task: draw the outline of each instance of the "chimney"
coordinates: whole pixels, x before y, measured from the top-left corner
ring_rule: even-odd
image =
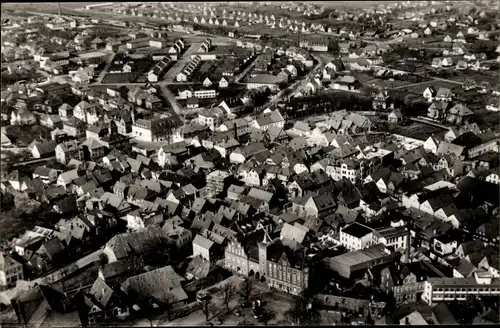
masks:
[[[238,142],[238,136],[237,125],[235,121],[233,124],[234,134],[235,141],[236,139]]]

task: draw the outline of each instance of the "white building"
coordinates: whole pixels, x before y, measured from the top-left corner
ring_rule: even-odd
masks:
[[[468,295],[481,296],[492,296],[496,297],[500,296],[500,283],[499,279],[493,278],[490,272],[478,271],[480,272],[474,272],[474,277],[464,278],[450,278],[446,277],[442,278],[429,278],[424,284],[424,291],[422,295],[422,300],[430,305],[439,302],[450,302],[454,300],[466,301]]]

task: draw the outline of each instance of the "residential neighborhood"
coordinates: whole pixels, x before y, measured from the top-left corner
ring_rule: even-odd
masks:
[[[0,197],[0,322],[3,327],[45,327],[101,325],[133,326],[228,325],[381,325],[499,324],[500,288],[500,116],[500,5],[494,1],[455,1],[346,2],[283,2],[22,3],[2,4],[1,162]]]

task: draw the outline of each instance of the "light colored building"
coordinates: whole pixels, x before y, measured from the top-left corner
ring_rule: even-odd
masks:
[[[156,117],[151,119],[142,119],[136,120],[132,127],[132,136],[136,139],[142,141],[151,142],[166,141],[171,134],[172,133],[171,128],[171,119],[167,118]]]
[[[202,236],[197,234],[193,241],[193,257],[199,256],[205,260],[209,261],[214,258],[213,257],[214,242]]]
[[[23,268],[22,264],[18,262],[8,255],[4,255],[1,251],[0,254],[0,291],[2,291],[16,286],[16,281],[24,279],[23,272]]]
[[[340,241],[343,246],[350,251],[354,251],[364,249],[372,246],[373,233],[373,229],[361,224],[355,222],[341,229],[340,234]]]
[[[474,272],[473,276],[468,278],[429,278],[424,284],[424,291],[422,295],[422,300],[430,305],[440,302],[450,302],[455,300],[460,301],[466,301],[468,295],[472,295],[477,297],[484,296],[492,296],[496,297],[500,296],[500,282],[498,278],[493,278],[490,272],[478,271],[480,272]]]

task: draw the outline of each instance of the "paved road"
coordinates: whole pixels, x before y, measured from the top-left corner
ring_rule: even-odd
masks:
[[[182,120],[181,112],[182,112],[180,105],[179,105],[175,96],[168,88],[165,84],[159,84],[160,88],[160,94],[164,99],[170,103],[173,110]]]
[[[172,83],[177,75],[187,64],[191,59],[191,55],[197,52],[201,44],[201,43],[197,42],[199,43],[192,43],[188,49],[186,51],[174,64],[171,68],[169,68],[167,72],[163,78],[161,82],[165,82]]]
[[[114,56],[115,57],[114,53],[113,55],[110,54],[107,62],[104,68],[96,80],[96,83],[101,83],[106,74],[110,67],[113,61]]]
[[[255,66],[255,62],[256,58],[253,58],[252,61],[252,63],[242,72],[237,76],[234,82],[239,83],[241,79],[245,77],[251,69]]]

